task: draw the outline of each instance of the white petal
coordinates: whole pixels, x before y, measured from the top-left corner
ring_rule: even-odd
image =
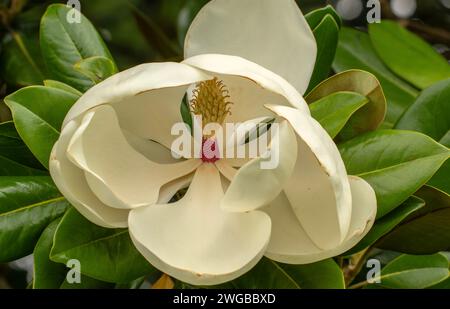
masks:
[[[220,284],[238,277],[252,268],[262,258],[270,236],[270,220],[267,215],[261,212],[241,213],[229,213],[220,209],[219,202],[223,195],[222,186],[219,173],[213,164],[204,164],[198,168],[191,185],[184,198],[172,204],[151,206],[132,210],[129,219],[129,229],[131,237],[136,247],[147,259],[154,266],[166,273],[180,280],[191,284],[202,285]]]
[[[71,109],[65,118],[63,126],[73,119],[83,114],[90,109],[103,104],[110,104],[116,111],[122,128],[139,137],[156,141],[169,148],[174,138],[171,134],[172,124],[182,121],[180,114],[180,105],[183,97],[189,85],[212,78],[204,73],[192,67],[177,63],[151,63],[137,66],[125,71],[116,74],[88,90]]]
[[[375,193],[368,183],[361,179],[350,175],[349,180],[351,187],[353,198],[353,209],[351,223],[349,231],[344,241],[336,247],[329,250],[321,250],[314,244],[297,219],[284,193],[279,196],[275,202],[263,210],[270,215],[272,222],[272,229],[271,240],[267,249],[266,256],[276,261],[291,264],[308,264],[339,255],[344,253],[356,245],[369,231],[375,221],[377,206]],[[326,232],[328,226],[321,226]],[[334,231],[329,231],[330,235]]]
[[[284,79],[272,72],[254,63],[239,57],[215,54],[208,54],[185,59],[184,63],[203,70],[223,81],[229,92],[230,100],[233,104],[231,107],[231,115],[227,117],[226,122],[239,123],[252,119],[262,117],[273,117],[272,113],[264,108],[264,104],[271,104],[291,106],[295,107],[309,114],[309,109],[307,104],[297,90]]]
[[[83,122],[73,136],[68,148],[69,159],[80,168],[84,170],[88,183],[92,190],[102,202],[112,207],[126,209],[150,205],[157,202],[160,188],[164,185],[195,170],[201,162],[200,160],[190,160],[172,164],[160,164],[149,160],[130,146],[124,136],[118,123],[114,109],[107,105],[102,105],[87,113],[83,118]]]
[[[274,164],[269,168],[263,168],[262,164],[269,161],[266,156],[259,157],[254,159],[239,169],[225,194],[221,204],[223,208],[229,211],[242,212],[254,210],[266,205],[276,198],[282,190],[285,183],[290,177],[293,171],[297,158],[297,146],[295,133],[287,121],[283,121],[279,126],[278,134],[279,138],[272,139],[269,151],[270,159]],[[271,131],[275,130],[272,126]]]
[[[58,142],[54,145],[50,161],[50,173],[54,181],[58,188],[64,196],[82,215],[95,224],[105,227],[112,228],[120,228],[127,227],[128,223],[128,210],[120,210],[109,207],[102,203],[93,193],[87,184],[83,171],[78,168],[69,161],[66,155],[66,150],[72,137],[80,124],[76,121],[70,121],[62,131]]]
[[[323,249],[334,248],[344,240],[350,227],[352,198],[345,167],[337,147],[331,138],[316,120],[296,109],[280,106],[268,106],[275,113],[289,121],[298,136],[298,159],[293,173],[283,189],[293,208],[294,212],[309,236],[317,246]]]
[[[192,23],[185,41],[185,58],[202,54],[215,53],[240,56],[261,65],[283,77],[293,85],[303,94],[307,89],[314,67],[316,59],[317,49],[315,38],[305,19],[294,0],[252,0],[214,0],[204,6]]]

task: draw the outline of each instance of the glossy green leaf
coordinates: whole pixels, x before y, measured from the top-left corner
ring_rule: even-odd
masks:
[[[346,253],[346,255],[351,255],[359,252],[373,245],[378,240],[391,231],[404,220],[410,215],[425,206],[425,201],[419,198],[412,196],[407,200],[400,206],[387,215],[382,218],[377,220],[369,232],[356,246]]]
[[[82,265],[81,272],[89,277],[108,282],[121,283],[126,283],[143,276],[151,274],[156,271],[141,255],[135,248],[131,241],[127,230],[123,229],[109,229],[100,227],[95,225],[86,219],[74,209],[70,209],[63,218],[56,232],[53,246],[50,257],[53,262],[66,263],[71,259],[78,259]]]
[[[40,43],[42,52],[49,74],[51,78],[65,83],[72,86],[83,92],[95,84],[89,78],[74,69],[74,65],[84,59],[96,56],[104,57],[109,59],[114,63],[111,55],[102,39],[88,19],[82,15],[80,22],[69,23],[67,20],[70,8],[63,4],[53,4],[48,7],[46,12],[42,18],[40,32]]]
[[[396,129],[409,130],[413,130],[421,132],[429,136],[442,143],[450,134],[450,78],[433,85],[424,90],[410,108],[404,114],[396,125]]]
[[[347,168],[348,173],[352,175],[358,175],[370,183],[377,195],[378,207],[377,217],[380,218],[392,211],[412,195],[430,179],[450,156],[450,150],[436,142],[427,136],[420,133],[396,130],[380,130],[375,132],[367,133],[338,146]]]
[[[49,225],[44,231],[40,237],[34,249],[34,266],[33,289],[55,289],[60,287],[62,282],[65,281],[68,270],[65,265],[50,261],[49,256],[51,248],[53,244],[53,237],[56,229],[61,219],[62,218],[58,218]]]
[[[327,5],[327,6],[317,9],[314,10],[305,15],[305,17],[311,29],[313,29],[317,27],[322,21],[325,17],[326,15],[330,15],[335,21],[339,28],[342,26],[342,20],[338,14],[335,10],[332,5]]]
[[[59,137],[59,132],[64,118],[68,111],[78,98],[76,95],[59,89],[42,86],[31,86],[26,88],[21,89],[5,98],[6,103],[12,111],[13,117],[17,130],[27,146],[40,162],[47,168],[52,147]]]
[[[81,97],[83,93],[72,87],[64,83],[58,81],[52,80],[44,80],[44,84],[46,87],[59,89],[73,94],[79,97]]]
[[[290,265],[278,263],[264,257],[251,271],[239,278],[227,284],[227,287],[233,288],[270,289],[342,289],[345,287],[343,273],[335,262],[331,259],[326,260],[312,264],[306,265]]]
[[[434,255],[415,256],[409,255],[402,255],[392,261],[385,267],[381,270],[381,285],[388,288],[401,289],[420,289],[432,286],[447,279],[449,274],[449,264],[447,258],[441,254],[436,254]]]
[[[332,138],[336,137],[338,134],[344,127],[354,113],[370,101],[364,96],[354,92],[336,92],[317,101],[309,105],[312,115],[324,128]]]
[[[333,69],[337,72],[341,72],[353,69],[358,69],[367,71],[375,75],[380,82],[387,99],[387,111],[386,120],[384,126],[387,128],[392,128],[399,118],[404,112],[414,101],[419,92],[416,89],[406,82],[399,78],[388,69],[378,56],[375,51],[367,33],[350,28],[343,27],[340,32],[338,45],[335,59],[333,65]]]
[[[422,92],[416,101],[404,114],[396,125],[396,129],[413,130],[418,131],[428,135],[445,146],[450,147],[450,103],[450,78],[433,85]],[[450,161],[444,164],[438,172],[431,180],[429,184],[441,190],[450,194]]]
[[[109,59],[104,57],[94,56],[96,57],[91,57],[80,61],[74,65],[74,68],[84,75],[90,79],[96,84],[117,73],[117,69],[114,63]]]
[[[34,157],[27,147],[23,142],[17,132],[12,122],[0,123],[0,176],[20,176],[43,175],[47,173],[42,170],[42,166]]]
[[[49,257],[53,243],[54,234],[62,218],[59,218],[52,222],[44,231],[38,241],[34,250],[34,268],[33,289],[88,289],[93,288],[97,289],[102,288],[111,288],[115,286],[110,283],[104,282],[82,275],[81,274],[80,283],[68,283],[66,277],[70,269],[63,264],[52,262]]]
[[[382,23],[369,24],[369,32],[371,40],[378,55],[392,71],[420,89],[424,89],[444,79],[450,78],[450,66],[445,58],[439,54],[426,42],[394,21],[383,21]]]
[[[0,73],[4,80],[11,84],[19,86],[27,86],[31,85],[42,84],[44,77],[42,58],[40,53],[39,42],[30,36],[23,33],[13,32],[10,35],[9,40],[5,41],[3,45],[3,50],[0,56]]]
[[[380,241],[378,245],[381,248],[412,254],[430,254],[450,249],[450,195],[430,187],[424,187],[416,194],[426,202],[426,206],[411,216]]]
[[[320,23],[312,29],[317,43],[317,54],[315,67],[311,78],[307,93],[328,77],[330,73],[338,42],[339,32],[339,25],[330,13],[325,15]]]
[[[69,205],[60,194],[50,178],[45,176],[7,177],[0,177],[0,262],[5,262],[14,260],[30,254],[33,250],[34,246],[42,232],[48,224],[63,214]]]
[[[429,185],[438,189],[450,195],[450,160],[447,160],[439,170],[428,183]]]
[[[378,128],[384,120],[386,109],[386,101],[381,87],[375,76],[367,72],[358,70],[352,70],[340,73],[324,81],[315,88],[307,95],[306,100],[309,104],[336,92],[346,91],[355,92],[368,98],[370,102],[363,107],[359,109],[350,119],[339,135],[339,140],[348,140],[362,133],[374,130]]]

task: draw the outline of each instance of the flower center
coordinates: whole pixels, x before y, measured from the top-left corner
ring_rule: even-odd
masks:
[[[203,138],[202,145],[202,161],[206,163],[214,163],[220,159],[220,153],[219,148],[215,139],[213,138]]]
[[[233,103],[229,102],[229,92],[223,82],[215,78],[214,79],[198,83],[193,92],[193,97],[190,103],[191,110],[196,115],[201,115],[202,117],[203,127],[210,123],[216,123],[222,125],[227,115],[231,114],[230,107]]]

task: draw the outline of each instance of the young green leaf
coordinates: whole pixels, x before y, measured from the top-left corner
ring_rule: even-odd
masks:
[[[324,81],[307,95],[306,100],[309,104],[336,92],[345,91],[355,92],[368,98],[369,102],[357,111],[349,120],[338,137],[341,140],[348,140],[362,133],[374,130],[380,126],[384,119],[386,111],[386,101],[381,86],[375,76],[367,72],[358,70],[352,70],[340,73]]]
[[[313,117],[322,125],[332,138],[336,137],[348,122],[352,115],[370,101],[364,96],[354,92],[336,92],[313,103],[309,106]]]
[[[50,77],[54,79],[65,83],[81,91],[85,91],[95,84],[87,77],[74,69],[74,65],[84,59],[97,56],[108,58],[115,65],[111,55],[102,39],[88,19],[82,15],[80,17],[80,22],[69,23],[67,17],[71,9],[63,4],[53,4],[48,7],[46,12],[42,18],[40,32],[40,43],[42,52]]]
[[[91,57],[80,61],[74,65],[74,68],[81,73],[86,76],[90,79],[96,84],[117,73],[117,69],[114,63],[109,59],[104,57],[94,56],[96,57]]]
[[[450,66],[445,58],[439,54],[426,42],[416,35],[402,27],[401,25],[393,21],[383,21],[382,23],[369,24],[369,34],[375,49],[380,57],[392,71],[420,89],[424,89],[444,79],[450,78]]]
[[[333,65],[333,69],[337,72],[341,72],[352,69],[358,69],[367,71],[375,75],[380,82],[388,102],[386,120],[384,128],[392,128],[399,118],[404,112],[414,101],[419,91],[406,82],[399,78],[388,69],[376,53],[371,42],[368,34],[364,32],[350,28],[343,27],[340,32],[339,41],[336,54]]]

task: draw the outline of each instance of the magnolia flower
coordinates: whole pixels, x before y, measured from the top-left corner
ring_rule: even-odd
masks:
[[[348,176],[336,145],[319,123],[312,118],[302,95],[307,89],[316,58],[316,43],[308,24],[293,0],[215,0],[206,5],[194,20],[186,37],[185,60],[181,63],[151,63],[138,66],[115,75],[95,86],[85,93],[68,113],[63,124],[61,135],[52,152],[50,163],[51,175],[64,196],[89,220],[103,227],[128,227],[133,243],[151,264],[166,273],[185,282],[202,285],[218,284],[238,277],[248,271],[264,256],[280,262],[296,264],[310,263],[341,254],[356,244],[372,227],[376,211],[376,197],[370,185],[358,177]],[[274,169],[260,169],[261,157],[239,160],[220,158],[174,159],[170,150],[175,138],[171,131],[174,124],[181,122],[180,103],[187,92],[192,113],[212,121],[238,123],[273,117],[279,124],[279,165]],[[175,203],[167,204],[177,191],[189,186],[186,195]]]

